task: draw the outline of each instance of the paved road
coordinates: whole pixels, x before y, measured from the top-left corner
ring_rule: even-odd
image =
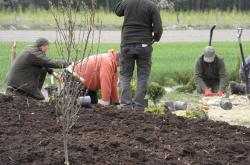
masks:
[[[164,31],[161,41],[162,42],[189,42],[208,41],[209,37],[209,30],[177,30],[173,31]],[[51,42],[55,41],[56,37],[56,32],[54,31],[0,31],[0,42],[13,41],[13,40],[20,41],[24,41],[31,42],[35,40],[39,37],[44,37],[48,38]],[[235,30],[215,30],[214,32],[213,41],[237,41],[237,31]],[[103,43],[119,43],[120,41],[120,31],[102,31],[101,34],[100,41]],[[244,30],[242,38],[243,42],[245,40],[250,40],[250,30]],[[96,31],[96,34],[94,38],[94,42],[98,42],[99,38],[98,35],[99,31]]]

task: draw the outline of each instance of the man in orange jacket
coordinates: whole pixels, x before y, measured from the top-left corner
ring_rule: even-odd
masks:
[[[92,104],[96,104],[98,103],[97,92],[100,88],[101,92],[101,96],[103,105],[110,105],[111,102],[115,104],[119,104],[118,83],[118,75],[119,57],[119,53],[118,53],[114,50],[109,50],[108,53],[90,56],[84,59],[79,61],[75,64],[72,64],[66,69],[82,82],[84,92],[88,92],[85,94],[91,97],[91,102]]]

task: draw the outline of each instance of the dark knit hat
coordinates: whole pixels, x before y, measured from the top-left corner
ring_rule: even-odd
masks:
[[[40,38],[36,40],[34,45],[38,47],[45,45],[49,45],[49,41],[45,38]]]

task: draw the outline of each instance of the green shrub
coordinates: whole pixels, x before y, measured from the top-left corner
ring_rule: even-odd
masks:
[[[187,84],[192,78],[194,74],[192,74],[194,73],[189,71],[186,71],[182,72],[174,72],[171,77],[179,84]]]
[[[196,108],[186,111],[186,117],[189,118],[201,120],[207,120],[208,118],[207,113],[202,110],[198,108]]]
[[[178,92],[191,93],[195,90],[195,77],[193,76],[187,84],[181,87],[177,88],[177,90]]]
[[[163,106],[157,105],[151,105],[147,107],[145,111],[151,113],[158,115],[164,115],[165,113],[165,108]]]
[[[177,84],[175,80],[172,79],[174,78],[169,77],[165,76],[167,75],[161,74],[158,76],[152,76],[151,79],[152,82],[156,82],[160,84],[158,85],[165,86],[175,86]]]
[[[165,93],[165,90],[162,86],[155,82],[151,82],[148,86],[147,91],[148,95],[151,100],[153,100],[153,101],[155,105],[157,101],[162,98]]]
[[[206,112],[199,108],[192,108],[192,109],[185,111],[176,111],[175,115],[176,114],[178,116],[179,116],[192,119],[203,120],[208,120],[208,116]]]

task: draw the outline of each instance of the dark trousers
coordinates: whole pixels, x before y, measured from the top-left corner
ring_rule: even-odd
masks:
[[[39,81],[38,88],[41,90],[45,81],[47,73],[47,69],[45,68],[43,68],[40,73],[39,77]]]
[[[29,97],[33,97],[24,91],[20,89],[13,87],[9,87],[11,86],[7,87],[7,88],[5,93],[9,95],[24,96]]]
[[[38,76],[38,88],[40,91],[40,93],[33,94],[31,93],[26,92],[26,91],[16,87],[7,87],[6,92],[6,94],[10,94],[14,95],[21,96],[31,97],[38,100],[44,100],[44,96],[42,95],[41,90],[45,81],[46,76],[47,74],[47,70],[46,68],[42,68],[39,75]]]
[[[127,45],[121,48],[121,56],[120,60],[121,66],[120,70],[121,80],[121,105],[124,107],[129,106],[127,107],[132,107],[132,96],[130,87],[130,83],[132,78],[135,64],[136,62],[137,68],[137,88],[134,102],[135,104],[135,109],[144,109],[147,105],[145,102],[146,89],[149,76],[151,68],[151,58],[153,49],[151,45],[144,47],[140,44],[133,44],[131,45]]]

